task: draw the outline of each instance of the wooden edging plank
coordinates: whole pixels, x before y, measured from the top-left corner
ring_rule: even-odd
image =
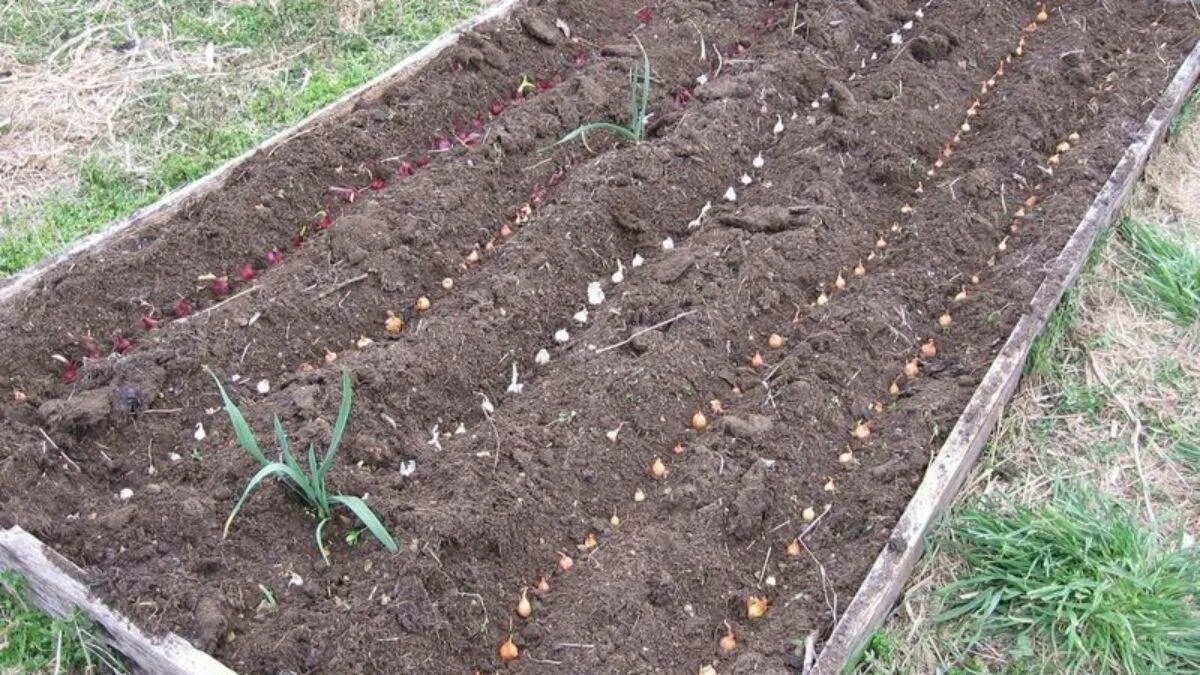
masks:
[[[68,617],[78,609],[100,628],[97,636],[146,672],[165,675],[233,675],[233,672],[174,633],[162,637],[152,638],[131,622],[96,599],[81,579],[85,578],[82,570],[18,526],[0,531],[0,568],[15,571],[25,579],[31,600],[41,609],[55,616]]]
[[[1161,141],[1200,74],[1200,42],[1187,57],[1055,261],[1048,267],[1046,276],[1032,300],[1028,311],[1021,317],[932,463],[877,559],[826,642],[811,672],[815,675],[833,675],[848,667],[890,612],[922,554],[925,534],[950,506],[969,473],[1019,381],[1030,349],[1067,289],[1079,278],[1097,236],[1112,226],[1143,171],[1155,147]]]
[[[506,16],[520,0],[496,0],[491,6],[443,33],[425,46],[374,78],[351,91],[292,126],[282,130],[198,180],[169,193],[157,201],[138,210],[128,217],[113,222],[100,231],[77,240],[64,251],[6,280],[0,280],[0,306],[10,301],[32,286],[48,272],[72,261],[81,254],[101,248],[122,232],[135,227],[147,227],[164,221],[213,191],[221,188],[259,153],[269,151],[301,133],[305,133],[350,111],[360,104],[377,99],[389,87],[405,80],[445,50],[457,43],[460,35],[485,22]]]

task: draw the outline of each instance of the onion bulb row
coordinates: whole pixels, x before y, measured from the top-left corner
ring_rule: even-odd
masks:
[[[1005,64],[1025,53],[1026,39],[1023,35],[1013,50],[999,65],[994,75],[981,85],[981,90],[970,106],[954,138],[941,149],[928,175],[933,176],[952,156],[963,134],[972,130],[971,121],[978,116],[989,91],[1005,73]],[[852,279],[866,277],[868,270],[866,264],[889,244],[884,235],[878,234],[874,251],[851,267],[838,270],[834,278],[819,289],[814,304],[821,306],[828,304],[833,292],[847,290]],[[902,380],[920,377],[922,363],[937,358],[939,347],[937,338],[927,337],[918,343],[915,356],[905,362],[902,374],[891,381],[888,389],[891,396],[899,396]],[[698,433],[705,433],[710,427],[709,415],[724,413],[720,400],[712,399],[706,409],[695,410],[688,421],[688,427]],[[745,598],[745,617],[752,621],[764,618],[769,613],[770,603],[766,596],[751,595]],[[653,481],[666,480],[671,470],[662,456],[654,456],[646,467],[647,475]],[[727,623],[717,642],[721,653],[731,653],[738,649],[738,639],[732,627]],[[873,435],[871,421],[859,418],[848,433],[857,441],[867,443]],[[520,619],[529,619],[535,611],[525,586],[516,602],[514,612]],[[499,647],[500,659],[507,662],[518,658],[519,650],[510,635]],[[1071,138],[1056,145],[1046,164],[1053,166],[1061,164],[1063,155],[1071,150]],[[1025,217],[1039,202],[1033,196],[1014,211],[1014,223]],[[574,568],[574,560],[563,551],[558,551],[558,573],[568,573]],[[760,349],[747,356],[751,368],[758,370],[766,366],[765,350]],[[952,327],[954,319],[950,310],[944,310],[936,318],[937,326],[944,331]],[[787,340],[781,335],[772,332],[767,339],[767,349],[783,350]],[[799,538],[793,538],[785,545],[788,556],[798,556],[803,552]],[[595,533],[589,533],[579,549],[586,551],[594,550],[598,544]],[[843,466],[855,463],[853,449],[847,448],[838,457]],[[1030,32],[1047,20],[1044,6],[1029,28]],[[811,523],[817,515],[810,505],[801,512],[801,519]],[[916,210],[913,205],[905,203],[898,211],[901,216],[912,216]],[[479,261],[478,249],[474,249],[464,258],[467,266]],[[954,298],[957,303],[968,299],[967,286],[963,285]],[[430,302],[423,296],[417,303],[418,311],[428,311]],[[641,502],[647,497],[640,486],[634,493],[634,502]],[[540,592],[548,591],[547,577],[541,577],[538,587]],[[828,477],[824,489],[832,493],[835,489],[833,477]],[[621,523],[615,511],[608,522],[615,528]],[[901,224],[897,222],[890,227],[893,233],[902,232]],[[763,162],[760,154],[755,161],[755,168],[761,168]],[[919,182],[914,191],[918,195],[923,192],[923,185]],[[1002,240],[999,249],[1003,251],[1008,244]],[[978,275],[972,275],[971,281],[978,284]],[[512,228],[508,225],[505,234],[511,234]]]

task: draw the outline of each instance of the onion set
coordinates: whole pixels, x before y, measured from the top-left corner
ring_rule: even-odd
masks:
[[[499,656],[502,662],[509,662],[517,659],[519,655],[519,650],[517,646],[513,641],[511,633],[506,640],[499,646]]]
[[[723,652],[728,653],[735,651],[737,647],[737,640],[731,628],[727,625],[726,627],[727,631],[725,635],[719,640],[719,647]]]
[[[661,458],[655,457],[649,468],[650,475],[656,479],[662,479],[667,475],[668,470]]]
[[[532,607],[527,595],[528,587],[522,589],[521,596],[515,610],[516,614],[522,618],[529,618],[532,613]]]
[[[766,615],[769,605],[768,600],[764,597],[760,596],[750,596],[746,602],[746,607],[747,617],[752,620],[759,619]]]

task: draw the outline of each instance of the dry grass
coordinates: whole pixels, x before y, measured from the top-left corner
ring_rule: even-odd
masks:
[[[958,515],[994,501],[1028,505],[1061,504],[1055,493],[1065,485],[1088,486],[1116,499],[1166,551],[1190,545],[1200,525],[1200,448],[1194,444],[1200,436],[1200,327],[1172,322],[1159,307],[1132,298],[1128,290],[1142,280],[1143,271],[1127,243],[1114,233],[1096,247],[1091,267],[1042,340],[1050,353],[1026,378],[1010,404],[984,456],[958,498],[953,514],[932,537],[933,548],[919,565],[894,616],[874,640],[859,670],[867,672],[1063,672],[1067,658],[1062,640],[1052,648],[1053,634],[1034,640],[976,633],[979,624],[968,619],[940,623],[933,620],[948,604],[943,589],[974,571],[952,552]],[[1193,249],[1200,250],[1200,123],[1187,124],[1152,163],[1130,209],[1129,217]]]
[[[0,61],[10,73],[3,81],[3,116],[9,119],[8,131],[0,136],[0,211],[9,211],[36,201],[41,196],[69,185],[74,180],[72,162],[102,144],[116,155],[129,155],[127,146],[117,137],[116,118],[148,83],[177,74],[205,75],[216,67],[216,55],[179,49],[167,38],[137,35],[132,14],[123,20],[112,16],[59,43],[45,58],[31,64],[20,64],[18,44],[0,43]],[[29,12],[33,5],[11,0],[1,12]],[[19,17],[10,16],[4,20],[16,21]]]

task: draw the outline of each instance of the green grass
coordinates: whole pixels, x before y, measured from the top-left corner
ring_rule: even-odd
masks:
[[[941,536],[946,551],[960,559],[964,568],[958,579],[944,588],[945,608],[937,621],[961,620],[972,641],[1000,635],[1016,645],[1011,653],[1020,661],[1016,672],[1129,673],[1179,673],[1200,671],[1200,618],[1196,604],[1200,597],[1200,550],[1164,547],[1125,505],[1078,484],[1059,485],[1053,500],[1038,507],[1009,503],[985,503],[960,513]]]
[[[1058,401],[1058,408],[1061,413],[1069,415],[1086,415],[1093,418],[1101,412],[1107,404],[1108,398],[1107,392],[1102,388],[1089,386],[1076,382],[1063,380],[1061,387],[1061,394]]]
[[[1191,94],[1176,117],[1171,121],[1169,131],[1172,137],[1176,136],[1181,130],[1191,125],[1197,117],[1200,104],[1200,88],[1196,88]]]
[[[1173,454],[1193,471],[1200,471],[1200,442],[1194,438],[1180,438],[1171,449],[1171,454]]]
[[[88,622],[78,615],[69,619],[55,619],[41,613],[26,598],[24,580],[12,571],[0,572],[0,672],[126,672],[122,662],[97,640]]]
[[[145,84],[115,121],[115,133],[131,150],[130,158],[102,148],[73,161],[79,177],[77,188],[51,195],[19,212],[0,214],[0,254],[0,275],[11,275],[187,183],[196,180],[278,130],[296,122],[366,81],[479,8],[482,0],[372,0],[364,3],[361,21],[354,27],[342,27],[337,4],[318,0],[260,0],[250,3],[198,2],[179,0],[127,0],[111,7],[75,0],[41,0],[20,5],[10,16],[0,13],[0,41],[7,41],[35,63],[68,38],[92,25],[111,24],[106,39],[115,44],[135,34],[158,37],[166,27],[176,49],[202,52],[210,43],[239,53],[214,74],[183,73]]]
[[[1200,253],[1172,239],[1150,226],[1128,219],[1121,223],[1121,235],[1128,243],[1140,269],[1141,279],[1126,286],[1126,292],[1132,297],[1160,310],[1173,321],[1185,327],[1195,324],[1200,318]]]
[[[52,197],[38,207],[40,213],[38,225],[34,227],[12,227],[18,216],[11,214],[0,215],[0,231],[11,231],[10,235],[0,239],[0,274],[10,274],[37,262],[40,258],[62,249],[78,238],[95,231],[112,220],[119,218],[154,200],[159,192],[113,164],[96,159],[89,159],[82,164],[79,174],[80,184],[75,194]]]
[[[854,672],[865,673],[877,673],[894,672],[896,668],[896,657],[897,647],[894,642],[894,638],[880,629],[873,634],[854,664]],[[803,645],[802,640],[796,641]]]
[[[1070,340],[1070,332],[1075,323],[1077,311],[1076,293],[1072,290],[1068,290],[1049,319],[1046,326],[1031,347],[1026,366],[1026,374],[1044,377],[1060,374],[1062,364],[1062,352]]]

